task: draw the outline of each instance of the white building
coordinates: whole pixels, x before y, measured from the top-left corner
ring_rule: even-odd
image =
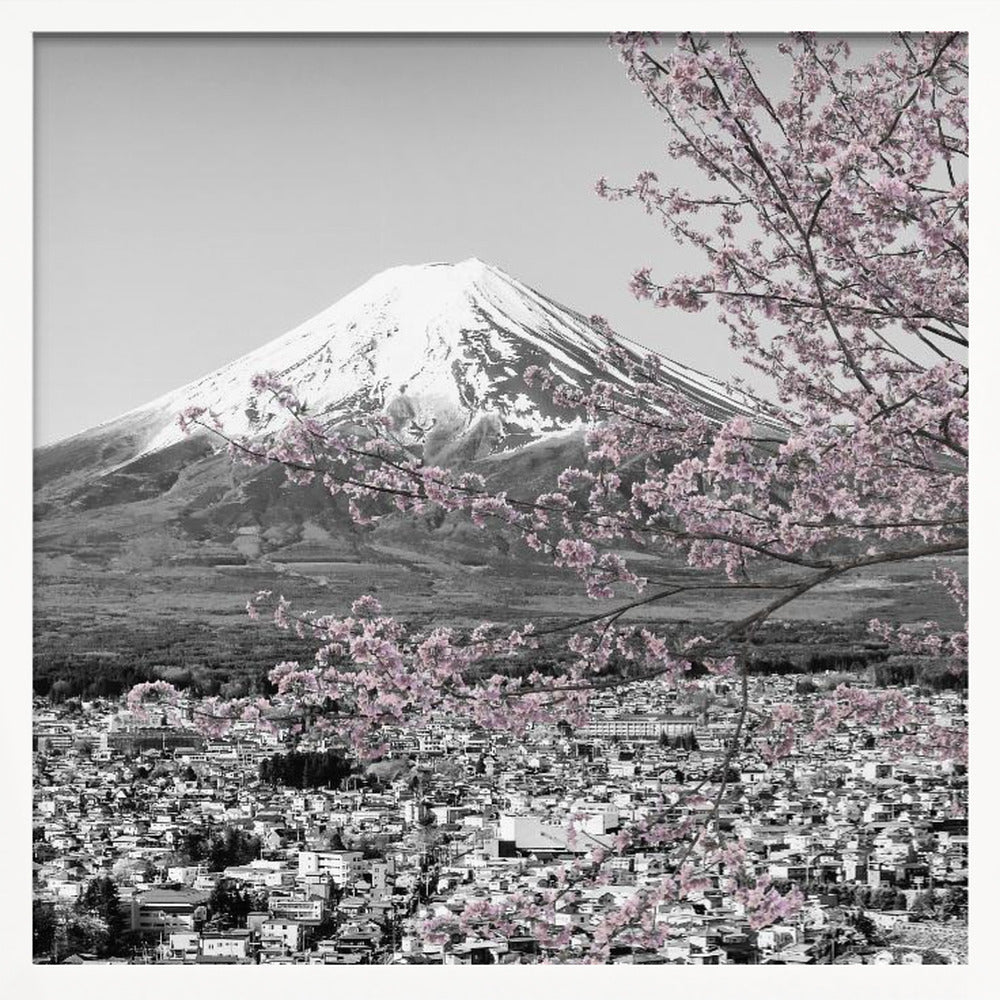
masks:
[[[364,867],[361,852],[353,851],[301,851],[298,856],[298,876],[315,875],[319,874],[328,875],[338,888],[343,888],[355,880],[361,873]]]
[[[265,948],[272,947],[284,948],[294,952],[302,950],[304,943],[304,928],[302,924],[281,919],[271,919],[263,922],[261,926],[261,943]]]
[[[649,714],[651,715],[620,715],[608,718],[594,718],[579,730],[580,737],[614,737],[648,739],[657,739],[662,735],[668,738],[674,738],[686,736],[694,732],[696,721],[693,717]]]
[[[248,960],[250,956],[250,931],[245,929],[236,929],[225,932],[203,934],[201,938],[201,955],[210,958],[229,958],[239,960]]]

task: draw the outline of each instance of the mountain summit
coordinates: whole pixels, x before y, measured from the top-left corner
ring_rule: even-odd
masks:
[[[259,413],[249,383],[256,373],[274,372],[294,386],[315,417],[335,424],[377,414],[389,414],[399,435],[424,447],[426,458],[447,459],[457,447],[467,459],[510,450],[571,426],[571,418],[523,380],[524,372],[533,364],[552,371],[570,384],[584,386],[598,378],[629,382],[624,373],[608,367],[604,339],[582,315],[551,300],[492,265],[473,257],[456,264],[437,263],[394,267],[379,274],[319,314],[275,340],[212,373],[120,417],[39,452],[41,472],[46,454],[99,437],[113,466],[171,447],[184,439],[175,417],[188,406],[203,406],[218,415],[227,434],[240,435],[268,425],[278,414]],[[741,408],[715,379],[668,361],[668,373],[710,416],[723,417]],[[643,349],[622,343],[636,358]]]

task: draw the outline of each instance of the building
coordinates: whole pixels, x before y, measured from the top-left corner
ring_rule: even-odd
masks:
[[[196,751],[201,749],[204,744],[204,737],[192,730],[179,729],[167,727],[150,727],[112,731],[101,736],[101,749],[115,751],[130,756],[147,750],[174,751],[189,750]]]
[[[601,737],[610,738],[614,737],[636,739],[678,738],[694,734],[696,719],[692,717],[657,714],[648,715],[619,715],[607,718],[595,718],[579,729],[579,736],[587,738]]]
[[[571,828],[570,824],[548,822],[537,816],[527,815],[501,815],[499,823],[497,837],[497,852],[500,857],[510,857],[518,853],[529,853],[537,856],[573,853],[583,854],[598,846],[610,847],[614,838],[589,832],[587,826],[593,827],[593,821],[576,824]]]
[[[324,900],[317,896],[296,895],[292,896],[285,896],[271,895],[268,901],[268,907],[272,918],[282,918],[287,920],[309,924],[318,924],[323,920],[325,906]]]
[[[280,919],[269,919],[262,923],[260,933],[261,944],[263,948],[276,948],[293,952],[301,951],[304,947],[305,931],[303,925],[297,922]]]
[[[194,929],[196,911],[205,905],[209,897],[209,893],[187,888],[157,888],[139,894],[132,900],[131,929],[148,933],[166,933]]]
[[[357,851],[301,851],[298,856],[298,875],[303,876],[322,874],[329,876],[337,888],[343,888],[355,881],[363,870],[362,853]]]
[[[217,960],[224,959],[235,961],[249,961],[251,957],[251,932],[247,929],[236,929],[223,932],[211,933],[203,933],[200,940],[200,957]]]

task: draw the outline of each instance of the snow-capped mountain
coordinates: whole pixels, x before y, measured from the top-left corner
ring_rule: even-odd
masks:
[[[629,382],[625,372],[608,365],[607,343],[583,315],[559,305],[491,265],[472,259],[455,264],[404,266],[385,271],[310,320],[246,356],[122,416],[35,452],[35,542],[37,579],[68,580],[75,595],[82,579],[97,593],[118,579],[131,588],[137,572],[213,574],[211,587],[218,586],[218,567],[280,565],[308,572],[331,557],[355,568],[415,562],[433,577],[442,566],[482,565],[487,552],[492,570],[506,557],[507,541],[453,522],[383,522],[375,532],[357,528],[318,483],[306,490],[289,486],[279,467],[253,468],[232,464],[219,439],[205,432],[187,438],[178,425],[177,415],[192,405],[215,412],[228,435],[274,430],[288,415],[252,392],[253,375],[273,371],[308,403],[311,415],[330,424],[358,426],[373,416],[389,415],[397,437],[433,464],[460,465],[471,461],[497,489],[547,489],[563,468],[585,462],[581,430],[572,411],[555,407],[544,390],[525,381],[525,370],[536,365],[583,389],[598,378]],[[720,420],[752,403],[727,394],[719,381],[667,360],[667,376],[709,416]],[[510,552],[516,567],[531,553]],[[622,343],[637,358],[643,349]]]
[[[213,410],[229,435],[252,433],[281,418],[280,413],[262,411],[250,388],[251,377],[260,372],[274,372],[294,387],[315,417],[335,423],[377,414],[389,414],[398,434],[441,458],[460,448],[464,458],[511,450],[572,426],[573,416],[553,406],[539,390],[526,384],[523,373],[533,364],[551,370],[563,380],[582,387],[598,377],[628,382],[626,374],[607,365],[604,340],[583,316],[546,298],[496,267],[474,258],[458,263],[394,267],[379,274],[324,311],[270,343],[200,379],[58,446],[95,437],[128,438],[129,448],[112,448],[106,455],[116,466],[170,447],[184,439],[176,415],[191,405]],[[665,362],[676,383],[714,417],[724,417],[744,407],[715,380],[679,364]],[[637,357],[642,349],[624,344]]]
[[[583,435],[567,410],[557,409],[523,377],[533,364],[583,388],[595,378],[626,379],[625,372],[608,369],[607,343],[585,319],[488,264],[474,260],[402,267],[383,272],[320,314],[241,359],[122,416],[35,452],[34,571],[36,658],[54,656],[88,671],[148,664],[150,655],[197,670],[242,670],[247,656],[272,662],[301,655],[301,649],[271,647],[267,634],[251,632],[252,655],[236,644],[247,596],[262,588],[284,594],[297,607],[342,614],[361,593],[377,594],[389,613],[419,624],[508,621],[593,613],[575,575],[558,569],[498,526],[475,527],[466,516],[438,511],[387,517],[372,527],[353,524],[344,497],[331,497],[318,479],[306,488],[290,484],[280,466],[248,467],[232,461],[218,440],[206,434],[184,437],[176,416],[191,405],[209,407],[232,435],[269,427],[266,408],[254,410],[250,382],[255,373],[276,371],[329,422],[359,422],[359,417],[386,414],[424,459],[473,466],[492,488],[528,498],[552,487],[559,471],[585,462]],[[718,381],[665,360],[667,376],[714,420],[752,407],[752,400],[731,397]],[[661,610],[690,620],[739,612],[741,604],[716,605],[692,599]]]

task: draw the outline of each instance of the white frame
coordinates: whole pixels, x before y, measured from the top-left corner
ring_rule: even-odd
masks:
[[[276,975],[282,988],[349,990],[354,998],[416,991],[442,998],[492,986],[528,997],[556,997],[683,989],[702,997],[877,997],[883,1000],[987,995],[997,867],[988,855],[987,838],[996,835],[998,811],[986,762],[995,748],[997,679],[991,672],[985,625],[992,592],[988,568],[1000,562],[987,506],[993,476],[987,429],[998,429],[996,394],[984,375],[974,382],[973,548],[971,561],[972,660],[980,666],[971,679],[973,888],[971,896],[969,967],[722,968],[710,972],[686,967],[512,968],[490,972],[409,967],[339,969],[318,973],[306,966],[278,970],[105,967],[59,971],[30,965],[29,866],[24,864],[30,823],[30,671],[31,570],[32,160],[32,42],[34,33],[107,33],[540,32],[607,32],[624,27],[756,32],[807,28],[814,31],[969,30],[971,38],[973,143],[978,164],[996,163],[996,95],[1000,94],[1000,60],[990,55],[992,12],[987,0],[894,3],[887,0],[690,2],[483,0],[477,3],[389,0],[348,3],[317,0],[5,0],[0,5],[0,108],[4,139],[0,170],[0,310],[6,387],[1,399],[9,482],[2,492],[5,532],[7,650],[2,733],[5,810],[0,835],[11,863],[1,916],[9,995],[36,997],[139,995],[149,1000],[189,989],[225,997],[272,993]],[[997,183],[973,170],[973,313],[987,317],[987,297],[995,281],[987,246],[997,236]],[[976,344],[976,372],[998,372],[998,339]]]

